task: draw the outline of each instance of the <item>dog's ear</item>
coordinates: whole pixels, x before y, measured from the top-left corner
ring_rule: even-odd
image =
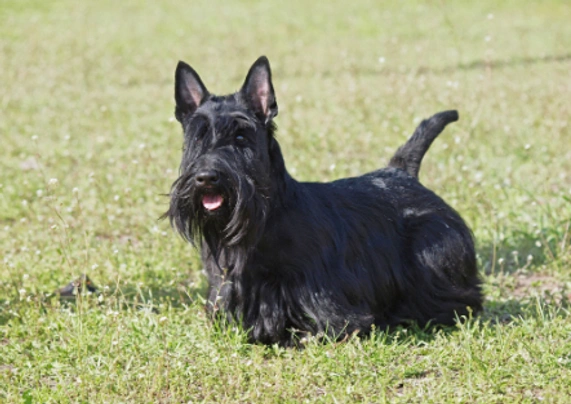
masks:
[[[202,82],[199,76],[194,69],[187,64],[179,60],[175,74],[175,99],[176,103],[175,116],[179,122],[182,122],[183,117],[192,114],[209,95],[208,91]]]
[[[262,120],[266,124],[274,117],[278,114],[278,109],[271,77],[271,71],[269,61],[265,56],[260,56],[252,66],[249,71],[242,87],[241,92],[246,101],[249,105]]]

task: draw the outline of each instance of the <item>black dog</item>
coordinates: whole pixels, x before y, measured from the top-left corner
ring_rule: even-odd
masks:
[[[185,63],[179,62],[175,76],[176,117],[184,129],[184,149],[179,177],[172,186],[170,208],[166,214],[175,228],[188,240],[201,246],[202,258],[209,280],[209,310],[231,321],[241,321],[252,341],[291,345],[304,335],[325,335],[337,339],[353,334],[366,334],[375,326],[382,329],[394,325],[415,322],[422,326],[429,324],[453,324],[458,317],[481,310],[482,298],[471,232],[457,213],[435,194],[421,185],[417,178],[421,160],[432,142],[447,124],[458,119],[457,111],[442,112],[422,122],[408,142],[398,150],[387,168],[358,177],[343,179],[329,183],[299,183],[288,174],[276,137],[273,119],[278,112],[268,59],[261,57],[251,67],[240,91],[226,96],[216,96],[209,93],[196,72]]]

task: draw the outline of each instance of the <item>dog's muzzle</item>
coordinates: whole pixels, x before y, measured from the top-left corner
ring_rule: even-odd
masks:
[[[220,184],[220,176],[218,172],[214,170],[205,170],[196,174],[194,179],[196,188],[202,193],[201,201],[202,205],[207,211],[212,212],[217,210],[224,204],[224,197],[218,189]]]

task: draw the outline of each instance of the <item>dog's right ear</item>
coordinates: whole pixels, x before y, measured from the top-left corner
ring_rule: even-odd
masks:
[[[175,99],[176,103],[175,116],[178,121],[182,122],[183,118],[194,113],[204,100],[208,97],[209,93],[199,76],[193,68],[184,62],[179,61],[175,74]]]

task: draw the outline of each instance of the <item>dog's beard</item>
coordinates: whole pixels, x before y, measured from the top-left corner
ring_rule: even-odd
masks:
[[[172,186],[170,207],[165,216],[169,217],[171,224],[183,237],[194,245],[199,246],[205,241],[210,251],[217,260],[222,250],[226,249],[227,254],[232,250],[239,250],[246,254],[253,249],[259,240],[264,228],[269,207],[269,188],[257,183],[249,176],[234,174],[232,170],[223,170],[222,175],[221,185],[205,189],[196,185],[194,170],[190,170],[178,178]]]

